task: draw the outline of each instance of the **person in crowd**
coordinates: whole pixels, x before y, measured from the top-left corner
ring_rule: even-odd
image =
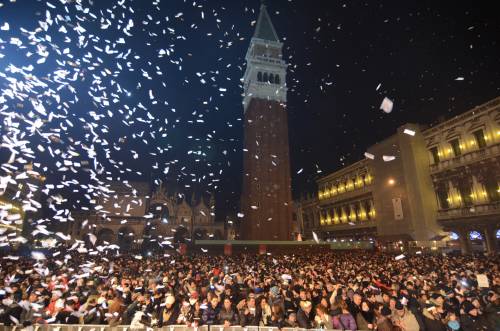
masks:
[[[375,319],[376,327],[375,329],[378,331],[394,331],[395,329],[392,323],[391,318],[392,312],[388,306],[379,303],[377,307],[374,310]]]
[[[298,328],[299,326],[297,320],[297,318],[296,313],[291,311],[292,312],[289,312],[288,316],[285,320],[284,327],[291,328]]]
[[[479,315],[479,311],[477,307],[470,301],[466,301],[463,306],[463,313],[460,319],[460,324],[463,331],[470,331],[489,330],[488,325],[486,321],[483,317]]]
[[[393,313],[393,321],[394,325],[398,327],[403,331],[419,331],[420,327],[414,315],[399,301],[397,301],[395,305],[396,314]]]
[[[257,308],[256,303],[255,297],[253,295],[249,295],[248,299],[242,300],[238,305],[240,325],[243,326],[258,326],[261,318],[261,311]]]
[[[347,304],[344,300],[340,300],[334,309],[333,318],[333,325],[335,329],[347,330],[351,330],[353,331],[357,330],[356,322],[354,318],[350,312]]]
[[[486,305],[484,310],[484,314],[487,321],[490,327],[494,330],[500,330],[500,296],[493,291],[489,291],[486,297]]]
[[[334,252],[304,247],[300,252],[264,255],[248,254],[225,256],[198,254],[183,256],[177,254],[140,257],[130,252],[112,253],[102,249],[94,255],[61,246],[46,253],[46,260],[34,260],[28,257],[0,258],[0,322],[7,325],[70,323],[75,324],[125,325],[160,327],[177,324],[196,326],[212,324],[252,326],[329,327],[330,316],[334,328],[392,331],[394,322],[399,330],[499,330],[499,311],[500,269],[499,256],[439,254],[406,255],[404,259],[396,261],[394,254],[363,251]],[[488,281],[487,286],[478,284],[479,273],[485,275]]]
[[[333,319],[331,315],[329,315],[327,308],[323,305],[317,305],[316,307],[315,326],[316,328],[325,329],[333,329]]]
[[[446,331],[446,324],[442,320],[443,311],[441,307],[433,304],[429,304],[423,311],[425,330],[430,331]]]
[[[217,296],[213,296],[210,301],[210,303],[206,309],[204,311],[202,316],[203,324],[206,325],[215,325],[219,324],[219,320],[218,319],[220,310],[219,305],[219,300]]]
[[[226,296],[223,302],[223,305],[219,312],[218,321],[226,327],[238,325],[239,323],[239,318],[238,314],[234,308],[233,307],[230,297]]]
[[[279,302],[275,302],[271,308],[272,314],[268,326],[275,327],[282,329],[285,325],[285,319],[284,312],[282,306]]]
[[[158,316],[158,326],[161,327],[168,325],[175,325],[177,321],[180,312],[179,311],[178,305],[176,305],[176,298],[171,294],[167,295],[164,305],[160,305]]]
[[[304,328],[309,329],[313,327],[313,315],[311,314],[312,308],[312,303],[309,301],[300,301],[300,309],[298,310],[297,317],[297,321],[300,328]]]
[[[356,318],[356,324],[358,329],[361,330],[370,330],[374,329],[374,325],[375,315],[370,303],[366,299],[361,302],[360,308],[361,308],[359,312],[357,313]]]
[[[272,312],[271,307],[265,297],[261,297],[259,305],[260,305],[261,316],[259,324],[261,326],[268,326],[270,323]]]

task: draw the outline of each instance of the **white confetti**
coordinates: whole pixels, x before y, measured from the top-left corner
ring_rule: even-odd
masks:
[[[365,152],[364,155],[366,158],[373,160],[375,159],[375,155],[371,154],[372,153]]]
[[[416,132],[412,130],[408,129],[404,129],[404,134],[406,134],[411,136],[415,136]]]
[[[45,254],[41,252],[37,251],[32,251],[31,253],[31,257],[36,260],[45,260],[46,258]]]
[[[312,233],[314,241],[317,243],[319,243],[319,239],[316,233],[313,231]]]
[[[386,97],[385,96],[381,104],[380,109],[382,109],[385,113],[389,113],[392,112],[393,106],[393,101]]]

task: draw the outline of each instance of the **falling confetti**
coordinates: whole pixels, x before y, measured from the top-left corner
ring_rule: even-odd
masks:
[[[404,129],[404,134],[410,135],[411,136],[415,136],[415,134],[416,132],[412,130],[408,129]]]
[[[381,109],[386,113],[391,113],[393,108],[393,101],[386,97],[385,97],[382,102],[380,106],[380,110]]]
[[[373,160],[375,159],[375,155],[371,154],[372,153],[365,152],[364,155],[366,158]]]
[[[398,261],[405,258],[405,255],[403,254],[401,254],[395,257],[396,262],[397,261]]]
[[[319,239],[316,233],[313,231],[312,233],[314,241],[317,243],[319,243]]]

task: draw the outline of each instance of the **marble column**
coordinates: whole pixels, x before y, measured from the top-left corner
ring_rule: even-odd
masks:
[[[458,233],[459,237],[460,246],[462,254],[463,255],[471,254],[472,252],[472,247],[469,235],[469,231],[465,229],[458,229],[460,230],[456,231]]]
[[[495,228],[491,226],[492,227],[486,227],[482,230],[486,246],[486,250],[488,254],[493,255],[497,254],[498,247],[497,246],[497,240],[496,235]]]

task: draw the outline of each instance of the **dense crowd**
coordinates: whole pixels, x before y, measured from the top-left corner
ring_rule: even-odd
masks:
[[[3,324],[29,326],[38,323],[129,325],[133,327],[177,325],[225,325],[291,327],[354,330],[401,330],[405,331],[464,330],[500,330],[499,292],[500,278],[498,258],[479,256],[413,255],[398,259],[393,255],[368,252],[327,252],[319,253],[304,252],[286,255],[240,255],[231,257],[206,255],[141,257],[132,255],[106,256],[73,253],[41,260],[4,258],[1,262],[0,279],[0,317]]]

